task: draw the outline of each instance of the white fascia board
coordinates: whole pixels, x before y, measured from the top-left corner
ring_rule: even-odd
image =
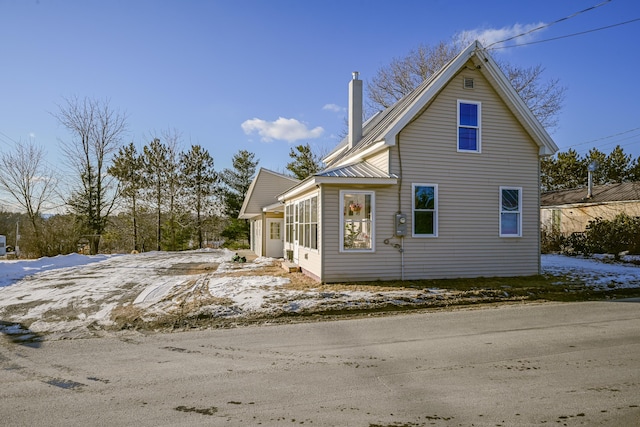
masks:
[[[243,213],[238,216],[238,219],[250,219],[261,216],[261,213]]]
[[[319,177],[312,177],[304,181],[299,185],[292,188],[277,197],[279,201],[283,203],[288,200],[295,196],[305,192],[317,185],[316,180]]]
[[[344,152],[348,147],[346,144],[345,146],[328,155],[321,160],[326,164],[327,163],[329,163],[340,154]]]
[[[555,154],[559,149],[545,129],[535,117],[529,108],[515,90],[504,74],[498,69],[493,60],[484,55],[483,50],[476,53],[478,60],[478,64],[480,71],[484,74],[488,74],[511,103],[533,137],[534,141],[539,145],[539,156],[547,156]]]
[[[292,189],[278,197],[278,200],[283,203],[287,200],[289,200],[307,192],[314,187],[324,184],[355,185],[394,185],[398,183],[398,178],[369,178],[363,177],[359,178],[355,177],[354,178],[340,177],[319,177],[315,176],[303,185]]]
[[[364,151],[356,153],[355,155],[347,157],[335,165],[332,165],[332,169],[333,168],[344,166],[362,161],[366,157],[373,155],[380,151],[388,145],[385,140],[381,140],[376,142]]]
[[[284,206],[281,201],[273,204],[263,207],[262,210],[264,213],[271,212],[280,212],[284,210]]]
[[[448,66],[440,75],[436,77],[432,83],[413,103],[404,113],[399,116],[383,135],[383,139],[387,145],[395,145],[397,136],[404,127],[416,116],[421,112],[428,102],[430,102],[440,91],[459,71],[474,54],[477,44],[475,43],[469,46],[466,51],[460,54],[455,61]]]

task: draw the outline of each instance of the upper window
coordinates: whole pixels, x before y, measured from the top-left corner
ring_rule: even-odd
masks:
[[[522,237],[522,188],[504,187],[500,187],[500,237]]]
[[[437,185],[425,184],[413,184],[413,203],[412,207],[413,211],[413,237],[437,237]]]
[[[374,213],[374,204],[375,196],[374,192],[366,191],[341,191],[341,243],[341,251],[373,251]]]
[[[481,138],[481,102],[465,101],[458,100],[458,151],[480,152]]]

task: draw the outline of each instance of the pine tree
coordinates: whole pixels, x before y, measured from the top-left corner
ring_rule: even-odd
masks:
[[[218,177],[214,169],[214,160],[207,151],[199,145],[193,145],[187,153],[181,153],[180,158],[180,164],[181,174],[183,178],[187,201],[195,209],[196,215],[196,229],[198,236],[198,248],[203,248],[203,215],[211,204],[211,197],[215,194]]]
[[[143,148],[144,173],[148,197],[154,202],[156,211],[156,224],[157,250],[161,250],[162,236],[162,213],[163,201],[166,194],[169,177],[167,173],[170,169],[168,148],[156,137],[151,143]]]
[[[554,190],[572,189],[586,185],[586,166],[584,161],[575,150],[570,149],[566,152],[558,153],[557,157],[553,163],[547,163],[553,167],[548,172],[543,182],[546,181],[548,186],[547,191]]]
[[[138,217],[137,206],[141,191],[144,187],[144,162],[142,156],[138,154],[136,147],[132,142],[127,146],[121,147],[116,157],[114,158],[112,166],[108,168],[108,173],[117,178],[119,182],[119,194],[130,202],[131,216],[133,227],[133,246],[135,251],[140,251],[138,240]]]
[[[291,149],[289,155],[294,160],[286,165],[286,169],[292,172],[297,179],[302,180],[316,173],[321,169],[322,165],[321,159],[313,152],[308,142],[306,145],[299,145]]]
[[[239,213],[257,167],[259,160],[254,160],[255,154],[241,149],[237,154],[234,155],[232,163],[233,169],[224,169],[220,177],[225,186],[221,191],[225,214],[228,218],[230,222],[221,235],[233,240],[244,239],[249,239],[249,225],[247,221],[238,219]]]
[[[604,166],[605,166],[605,177],[606,183],[619,183],[629,181],[631,173],[631,155],[625,154],[621,146],[617,145],[611,153],[606,158]]]

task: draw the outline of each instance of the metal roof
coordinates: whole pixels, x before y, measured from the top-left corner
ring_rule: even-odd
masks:
[[[315,174],[315,176],[322,177],[354,178],[397,178],[397,175],[393,174],[389,174],[364,161],[352,164],[330,169],[325,170],[319,173]]]
[[[587,198],[587,187],[568,190],[562,190],[547,192],[541,194],[541,206],[553,206],[579,204],[588,204],[617,202],[640,201],[640,182],[626,182],[620,183],[593,186],[592,191],[592,197]]]

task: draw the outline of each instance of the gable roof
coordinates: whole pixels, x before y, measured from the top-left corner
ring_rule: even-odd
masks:
[[[478,41],[470,45],[440,70],[421,83],[413,91],[406,95],[395,104],[373,118],[368,125],[363,127],[363,138],[350,149],[343,140],[339,146],[343,150],[334,149],[325,159],[332,167],[361,160],[362,155],[378,148],[395,145],[395,140],[400,131],[424,110],[447,84],[461,71],[466,67],[469,60],[473,61],[475,68],[486,78],[520,123],[538,146],[540,155],[551,155],[558,151],[558,147],[515,90],[504,74]]]
[[[299,183],[299,180],[261,167],[251,183],[243,202],[238,218],[241,219],[248,219],[256,216],[262,214],[264,206],[271,207],[279,203],[276,196]]]
[[[566,205],[585,204],[594,204],[618,202],[640,201],[640,182],[626,182],[620,183],[593,186],[592,191],[592,197],[587,198],[587,188],[585,187],[575,189],[546,192],[541,194],[541,206],[546,207]]]

